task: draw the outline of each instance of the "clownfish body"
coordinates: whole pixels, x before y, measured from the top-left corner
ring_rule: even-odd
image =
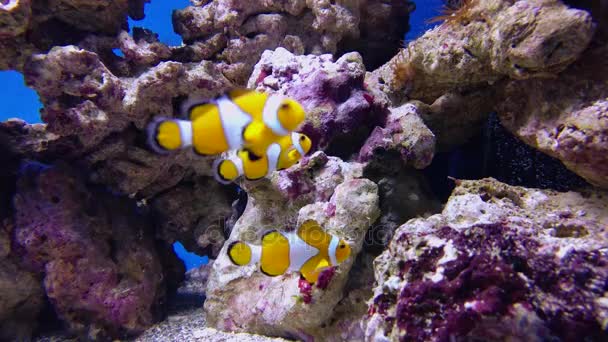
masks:
[[[267,233],[262,237],[261,246],[252,245],[241,241],[232,242],[229,246],[227,252],[230,259],[236,266],[259,264],[261,272],[269,276],[277,276],[291,271],[300,273],[309,283],[315,283],[321,271],[326,268],[340,264],[350,256],[351,251],[350,247],[345,241],[325,232],[314,220],[307,220],[294,232],[281,232],[274,230]]]
[[[249,180],[256,180],[270,175],[273,171],[285,169],[295,164],[305,155],[309,152],[312,146],[312,142],[306,135],[295,132],[292,133],[279,139],[278,142],[270,145],[265,153],[259,157],[244,149],[239,150],[230,157],[216,160],[213,167],[214,173],[214,177],[223,184],[227,184],[242,176]]]
[[[188,101],[182,110],[187,119],[158,118],[148,126],[148,133],[150,145],[159,152],[173,151],[191,146],[197,154],[208,155],[216,155],[231,150],[245,148],[258,156],[263,154],[271,144],[295,130],[304,121],[305,113],[301,105],[296,101],[277,94],[268,94],[251,90],[238,89],[210,101]]]

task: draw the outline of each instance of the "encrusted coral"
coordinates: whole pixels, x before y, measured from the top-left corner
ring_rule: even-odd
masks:
[[[363,2],[350,0],[337,2],[323,1],[261,1],[247,2],[214,0],[201,2],[174,13],[174,28],[183,38],[187,46],[178,52],[183,59],[190,61],[209,59],[219,61],[220,67],[228,78],[240,84],[245,81],[264,50],[283,47],[297,54],[311,54],[334,53],[338,50],[350,51],[354,48],[363,48],[364,58],[370,60],[369,66],[376,66],[386,61],[396,50],[407,26],[403,25],[413,8],[409,1],[397,2],[388,2],[376,0]]]
[[[422,37],[411,43],[388,63],[374,72],[389,92],[396,92],[407,86],[410,98],[430,103],[444,93],[458,89],[471,88],[494,82],[504,77],[520,79],[558,74],[577,59],[590,42],[593,35],[595,26],[589,13],[585,11],[569,8],[557,0],[512,1],[498,0],[481,1],[473,0],[456,12],[455,18],[425,33]],[[411,77],[403,78],[403,68],[410,70]]]
[[[318,283],[308,288],[299,286],[300,276],[296,273],[275,277],[268,277],[254,267],[239,267],[232,264],[225,252],[226,246],[214,263],[207,287],[205,310],[210,324],[223,330],[254,332],[274,336],[306,338],[318,333],[318,328],[332,317],[333,308],[339,301],[355,257],[361,249],[366,231],[379,215],[377,186],[369,180],[361,178],[361,165],[342,162],[336,157],[326,157],[322,152],[318,152],[301,165],[276,174],[270,181],[242,184],[250,197],[247,206],[231,233],[229,241],[241,239],[258,244],[263,233],[270,229],[291,230],[307,219],[314,219],[329,232],[347,240],[352,249],[352,257],[329,274],[321,275]]]
[[[114,0],[100,0],[95,2],[79,0],[58,0],[50,1],[10,0],[0,3],[0,69],[14,69],[21,70],[24,63],[31,54],[48,51],[52,46],[74,44],[78,42],[91,32],[99,32],[99,34],[115,34],[127,26],[127,14],[136,19],[143,18],[144,1]]]
[[[301,130],[311,138],[314,144],[314,149],[323,149],[346,158],[358,150],[373,127],[384,122],[386,114],[385,106],[366,90],[364,82],[365,68],[359,53],[347,53],[334,62],[332,56],[328,54],[317,56],[312,55],[297,56],[282,48],[272,51],[266,51],[252,73],[248,86],[263,91],[278,92],[292,97],[301,103],[307,112],[307,118]]]
[[[21,257],[29,270],[41,275],[45,292],[54,310],[73,332],[78,332],[92,339],[139,333],[160,318],[160,306],[165,296],[165,285],[160,261],[150,234],[151,224],[130,208],[136,204],[121,200],[103,192],[88,189],[78,174],[64,166],[46,167],[39,165],[28,165],[19,178],[14,202],[15,214],[14,242],[17,248],[15,253]]]
[[[463,338],[500,340],[511,338],[538,341],[554,338],[569,339],[598,339],[605,333],[608,308],[605,304],[605,285],[608,280],[608,257],[603,249],[608,238],[605,228],[608,221],[605,210],[607,194],[599,192],[585,194],[545,191],[508,186],[491,179],[478,181],[460,181],[442,213],[428,218],[411,220],[398,229],[389,247],[374,263],[377,283],[366,323],[366,339],[416,340],[443,341]]]
[[[507,82],[501,90],[501,101],[498,105],[498,111],[501,121],[507,129],[528,144],[562,161],[566,167],[597,186],[608,188],[608,89],[607,85],[608,63],[605,57],[608,52],[608,45],[603,45],[589,50],[583,57],[557,78],[553,79],[537,79]],[[547,104],[540,107],[539,103]]]

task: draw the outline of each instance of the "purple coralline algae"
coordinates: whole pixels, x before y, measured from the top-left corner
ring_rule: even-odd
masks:
[[[22,256],[27,269],[41,275],[46,295],[58,316],[67,324],[70,330],[97,339],[107,336],[131,335],[141,332],[159,318],[161,304],[165,296],[165,285],[163,281],[163,271],[150,234],[150,224],[129,208],[135,205],[126,200],[119,200],[104,192],[88,189],[78,175],[66,167],[59,166],[49,167],[31,165],[25,167],[18,180],[16,194],[14,198],[15,218],[14,236],[17,254]]]
[[[365,69],[361,56],[357,53],[347,53],[334,62],[332,55],[326,54],[318,56],[313,55],[297,56],[282,48],[272,51],[267,51],[263,53],[259,63],[255,67],[247,86],[263,91],[278,92],[292,97],[301,103],[307,112],[307,119],[301,131],[309,136],[315,144],[313,148],[327,150],[348,158],[350,153],[356,153],[364,142],[362,138],[367,137],[374,126],[383,124],[387,113],[382,103],[375,100],[374,95],[366,90],[364,81]]]
[[[500,340],[510,339],[538,341],[557,338],[565,340],[582,339],[598,340],[605,335],[608,313],[605,294],[608,277],[608,257],[604,248],[608,236],[605,230],[607,221],[605,193],[593,192],[583,196],[577,193],[562,193],[508,186],[491,179],[459,182],[442,213],[428,218],[411,220],[398,229],[389,247],[374,262],[377,283],[369,308],[369,318],[366,324],[366,339],[447,341],[467,339]]]

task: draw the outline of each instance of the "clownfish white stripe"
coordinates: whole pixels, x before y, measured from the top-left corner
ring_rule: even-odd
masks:
[[[266,175],[270,175],[269,174],[277,169],[278,162],[281,152],[281,147],[280,145],[275,143],[275,144],[270,145],[270,146],[267,151],[268,161],[268,166],[267,170]]]
[[[278,112],[280,107],[282,103],[283,97],[278,95],[273,94],[269,96],[265,104],[263,111],[263,121],[276,135],[283,136],[288,135],[289,131],[284,128],[281,124],[278,118]]]
[[[292,132],[291,134],[292,144],[300,154],[301,157],[304,157],[306,154],[300,143],[299,137],[300,137],[299,133],[295,132]]]
[[[332,236],[331,242],[330,242],[328,250],[328,253],[330,260],[332,266],[338,265],[338,263],[336,257],[336,251],[339,243],[339,239],[335,236]]]
[[[300,238],[296,232],[291,232],[282,234],[288,239],[289,243],[289,265],[288,269],[292,271],[299,271],[306,262],[319,253],[318,249],[308,244]]]
[[[252,117],[243,111],[225,95],[218,98],[216,101],[220,115],[222,125],[227,142],[230,149],[237,149],[241,147],[243,142],[242,138],[243,128],[252,121]]]
[[[192,144],[192,125],[191,121],[181,120],[175,120],[179,127],[181,140],[181,147],[185,147],[193,145]]]
[[[254,245],[249,244],[249,246],[251,250],[251,257],[250,262],[246,265],[253,265],[258,264],[261,258],[262,248],[263,247]]]
[[[235,156],[230,159],[234,164],[237,170],[239,176],[240,176],[244,175],[244,171],[243,162],[239,157],[235,155]]]

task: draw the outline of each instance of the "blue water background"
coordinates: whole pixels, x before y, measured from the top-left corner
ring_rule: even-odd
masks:
[[[42,106],[35,91],[25,85],[22,74],[16,71],[0,71],[0,82],[3,90],[0,94],[0,121],[15,117],[20,118],[30,123],[41,123],[39,112]],[[182,44],[181,37],[173,32],[171,14],[174,9],[182,9],[190,4],[188,0],[154,0],[145,6],[146,17],[139,21],[128,20],[130,29],[135,26],[147,28],[158,34],[160,41],[168,45],[177,46]],[[417,3],[416,11],[410,16],[410,30],[405,37],[405,41],[408,42],[420,36],[427,30],[435,25],[426,23],[428,19],[438,15],[443,4],[443,0],[422,0]],[[176,253],[183,261],[188,270],[207,263],[209,259],[205,256],[202,257],[187,251],[181,243],[177,242],[173,246]],[[120,50],[116,49],[115,53],[121,55]]]

